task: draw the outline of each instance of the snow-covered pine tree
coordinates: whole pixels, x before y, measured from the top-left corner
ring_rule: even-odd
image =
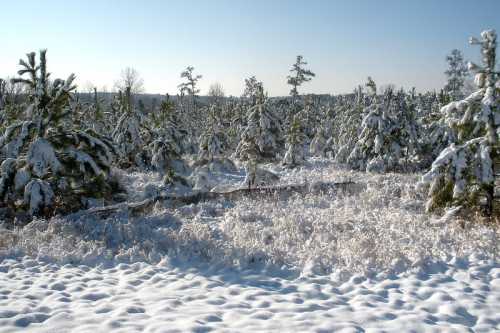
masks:
[[[247,125],[243,131],[242,136],[235,153],[235,157],[242,159],[245,155],[241,153],[242,146],[247,139],[250,138],[258,145],[260,158],[275,158],[281,145],[281,141],[280,137],[281,133],[281,127],[278,120],[270,106],[264,93],[262,85],[258,86],[258,92],[256,101],[256,105],[250,108],[247,113]]]
[[[253,76],[245,80],[245,88],[242,97],[244,98],[248,98],[250,102],[250,105],[253,106],[257,103],[258,96],[263,85],[262,82],[258,81],[255,76]]]
[[[295,98],[299,95],[297,88],[301,86],[302,84],[311,80],[316,75],[311,70],[303,68],[308,63],[304,61],[302,55],[298,55],[296,58],[296,62],[292,65],[291,71],[292,75],[287,76],[287,83],[292,86],[290,93],[291,96]]]
[[[417,159],[417,155],[419,147],[418,133],[416,113],[416,97],[414,91],[410,91],[410,93],[406,94],[402,88],[397,92],[390,109],[391,117],[394,124],[393,134],[394,140],[402,148],[401,157],[404,157],[404,165],[401,165],[403,171],[414,171],[419,168],[415,163]]]
[[[224,154],[224,152],[227,148],[227,139],[225,134],[223,130],[220,125],[220,120],[218,116],[217,117],[216,105],[212,105],[209,114],[208,125],[202,134],[199,139],[199,145],[198,160],[204,160],[211,161],[215,158],[222,157]]]
[[[327,149],[329,148],[327,145],[328,140],[327,135],[328,130],[325,123],[323,123],[316,127],[316,132],[310,144],[310,153],[314,156],[318,156],[325,157]]]
[[[158,110],[150,115],[151,119],[153,140],[148,146],[149,153],[151,156],[151,165],[154,170],[165,175],[181,172],[185,172],[187,168],[181,156],[185,152],[190,151],[185,141],[188,134],[179,128],[179,123],[176,114],[175,106],[167,94],[166,99],[162,101]]]
[[[99,133],[104,134],[105,124],[105,119],[103,103],[104,103],[103,99],[99,97],[98,92],[96,87],[94,87],[93,92],[93,99],[88,111],[90,118],[92,122],[91,127],[95,132]]]
[[[197,96],[200,91],[197,87],[198,80],[199,81],[202,77],[202,75],[195,75],[194,72],[194,68],[193,66],[189,66],[181,73],[180,77],[186,79],[186,82],[184,82],[178,85],[179,90],[180,88],[181,94],[190,96],[194,98]]]
[[[366,84],[367,92],[368,96],[375,97],[377,93],[377,87],[375,81],[369,76],[367,80],[368,81]]]
[[[22,93],[22,88],[20,84],[14,83],[8,78],[4,79],[0,79],[0,129],[4,129],[10,125],[18,119],[21,115],[23,111],[20,101]]]
[[[458,133],[457,142],[451,144],[443,150],[433,163],[431,169],[422,177],[422,184],[430,185],[427,209],[432,210],[449,204],[472,207],[483,206],[486,214],[491,215],[493,211],[493,200],[495,181],[495,175],[494,166],[499,164],[499,135],[500,115],[498,95],[498,82],[499,72],[495,71],[497,36],[495,30],[486,30],[481,33],[481,39],[471,38],[470,43],[480,45],[483,63],[482,67],[469,62],[469,70],[477,73],[475,79],[478,90],[462,100],[450,103],[441,109],[447,124]]]
[[[50,214],[55,207],[65,211],[81,208],[83,204],[81,199],[85,197],[110,197],[114,188],[110,182],[109,171],[114,155],[113,146],[88,132],[70,127],[71,121],[63,121],[71,115],[69,104],[71,93],[75,88],[73,84],[75,77],[72,73],[66,80],[57,79],[50,81],[46,63],[46,50],[41,50],[37,64],[35,52],[27,54],[27,61],[20,59],[22,69],[17,72],[22,77],[13,80],[26,86],[27,100],[26,120],[22,119],[8,127],[0,138],[1,164],[0,199],[3,204],[21,210],[25,209],[32,215]]]
[[[0,79],[0,110],[1,110],[5,107],[7,94],[6,93],[6,87],[7,81],[1,78]]]
[[[368,82],[365,84],[367,92],[366,96],[358,87],[355,96],[355,100],[351,101],[340,97],[334,110],[334,116],[332,133],[333,149],[335,153],[335,162],[342,164],[348,163],[348,159],[351,153],[354,149],[357,143],[363,118],[371,109],[376,100],[376,85],[372,78],[368,76]]]
[[[144,128],[145,122],[142,115],[133,106],[130,87],[126,87],[125,93],[119,92],[119,111],[120,117],[112,133],[112,137],[118,149],[120,155],[119,164],[122,167],[138,167],[143,170],[148,168],[149,159],[144,148],[147,144],[147,140],[149,130]]]
[[[242,132],[246,125],[246,117],[245,113],[246,109],[245,104],[241,99],[237,99],[229,106],[231,109],[231,119],[229,128],[227,132],[228,140],[228,145],[231,150],[236,149],[239,141],[239,136]]]
[[[464,97],[463,95],[463,91],[466,75],[467,77],[468,72],[467,68],[464,62],[462,53],[457,49],[453,49],[450,54],[446,56],[446,60],[449,66],[448,70],[444,71],[447,77],[447,82],[444,88],[444,90],[450,97],[452,101],[456,101]]]
[[[304,162],[305,161],[304,148],[304,143],[306,138],[302,124],[302,120],[299,113],[295,115],[292,121],[287,135],[286,146],[286,152],[282,162],[283,165],[291,167],[294,167]]]
[[[147,146],[151,156],[151,166],[153,170],[159,172],[163,177],[163,181],[165,185],[173,185],[180,184],[184,186],[189,185],[182,175],[186,173],[187,169],[186,164],[182,158],[177,152],[175,147],[176,143],[171,140],[171,138],[166,135],[159,135]]]
[[[158,110],[150,115],[155,137],[161,137],[162,140],[170,142],[177,155],[181,155],[185,153],[191,153],[192,150],[187,139],[188,134],[187,131],[183,130],[179,121],[174,103],[170,99],[169,95],[167,95],[165,100],[162,101]]]
[[[418,152],[420,168],[424,169],[428,169],[432,163],[447,146],[456,141],[456,136],[453,131],[446,123],[445,118],[440,112],[440,105],[438,99],[437,94],[433,93],[429,93],[421,97],[417,105],[417,125],[419,136]]]
[[[390,112],[391,103],[394,103],[394,97],[391,89],[387,89],[384,95],[382,102],[375,102],[368,107],[367,114],[362,121],[359,139],[348,158],[348,164],[355,169],[370,172],[385,172],[394,170],[398,165],[402,148],[399,142],[399,138],[396,134],[398,127]]]
[[[194,74],[194,66],[188,66],[180,75],[181,79],[185,79],[185,81],[178,85],[180,92],[179,99],[180,103],[179,105],[183,122],[188,126],[188,130],[195,136],[197,136],[201,133],[198,131],[199,125],[203,123],[203,118],[198,109],[199,103],[197,98],[200,91],[198,84],[199,80],[202,79],[202,75],[198,75]]]
[[[311,139],[315,134],[314,130],[317,125],[321,119],[320,114],[320,110],[318,101],[314,97],[314,95],[307,95],[303,97],[304,105],[300,113],[302,113],[301,119],[302,117],[304,133],[308,139]],[[293,122],[293,117],[294,113],[290,115]]]

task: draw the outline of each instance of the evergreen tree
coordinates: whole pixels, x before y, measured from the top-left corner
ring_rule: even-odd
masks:
[[[354,101],[343,98],[339,98],[338,102],[334,109],[334,118],[332,122],[332,132],[333,150],[335,154],[335,161],[342,164],[347,163],[349,156],[357,144],[363,119],[366,113],[370,112],[370,105],[375,102],[375,98],[376,86],[374,81],[368,76],[368,82],[365,86],[369,87],[368,92],[368,96],[363,95],[361,88],[358,88]]]
[[[130,167],[135,166],[141,169],[147,169],[149,162],[149,158],[143,148],[147,145],[149,133],[145,133],[149,130],[144,127],[146,123],[143,117],[133,105],[130,87],[125,90],[125,93],[119,92],[119,111],[120,117],[112,133],[112,137],[117,147],[120,154],[120,159],[119,164],[123,167]]]
[[[325,124],[321,124],[316,128],[316,132],[312,141],[311,140],[310,149],[310,153],[315,156],[320,156],[324,157],[326,153],[327,148],[327,130],[325,126]]]
[[[443,90],[450,96],[451,100],[455,101],[463,98],[463,91],[465,79],[468,73],[468,71],[463,59],[462,53],[458,49],[453,49],[450,54],[446,56],[446,60],[449,66],[449,69],[445,71],[447,78],[447,82]]]
[[[263,89],[263,86],[262,82],[258,81],[255,76],[253,76],[245,80],[245,88],[242,97],[245,98],[249,98],[250,100],[250,105],[253,106],[257,103],[258,95],[261,89]]]
[[[281,128],[278,120],[271,108],[264,93],[262,86],[259,86],[257,95],[256,104],[248,110],[247,125],[243,131],[242,135],[242,139],[236,150],[235,156],[241,159],[244,155],[241,154],[242,146],[246,138],[252,138],[258,146],[260,158],[275,158],[281,144],[280,136],[281,132]]]
[[[373,79],[369,76],[367,80],[366,86],[368,95],[374,97],[372,96],[376,96],[377,92],[377,88],[376,84]]]
[[[194,68],[193,66],[189,66],[181,73],[180,77],[186,79],[186,82],[184,82],[178,85],[179,90],[180,88],[181,95],[186,95],[186,94],[194,98],[198,95],[200,91],[197,87],[198,82],[202,77],[202,75],[196,75],[192,72],[194,72]]]
[[[197,86],[198,82],[202,77],[202,75],[194,75],[194,67],[189,66],[181,73],[180,77],[186,81],[178,85],[180,92],[180,109],[183,122],[194,137],[196,137],[200,134],[199,128],[201,127],[198,125],[203,123],[203,115],[198,112],[198,106],[197,97],[200,91]]]
[[[368,107],[366,114],[361,124],[361,131],[359,135],[359,139],[348,158],[349,165],[355,169],[364,170],[368,172],[379,172],[394,171],[398,164],[401,157],[401,146],[397,120],[391,113],[391,103],[395,103],[392,89],[387,89],[382,102],[375,102]]]
[[[308,63],[303,60],[303,56],[299,55],[296,58],[296,62],[292,65],[292,69],[290,71],[292,75],[287,76],[287,83],[293,87],[290,92],[291,96],[296,97],[298,96],[298,89],[302,84],[311,80],[316,75],[308,69],[303,68]]]
[[[217,116],[215,111],[216,107],[215,105],[212,105],[209,118],[209,124],[201,136],[199,140],[200,144],[198,156],[199,160],[207,160],[211,161],[215,158],[223,156],[223,152],[226,150],[227,144],[227,140],[225,134],[221,128],[220,121]]]
[[[305,137],[304,130],[301,124],[302,120],[299,114],[294,116],[287,136],[286,145],[286,152],[282,162],[282,164],[288,166],[293,167],[301,163],[305,160],[304,151],[304,145]]]
[[[71,121],[65,120],[72,115],[69,104],[74,88],[73,82],[76,77],[72,74],[65,80],[57,79],[50,81],[46,61],[46,50],[41,50],[37,64],[35,52],[27,54],[27,61],[20,59],[22,69],[17,72],[21,77],[13,81],[25,85],[27,94],[26,120],[20,120],[8,127],[0,138],[1,161],[0,198],[3,204],[21,210],[26,208],[31,215],[47,215],[57,207],[65,211],[81,208],[83,197],[102,197],[110,196],[113,189],[109,182],[109,172],[114,156],[114,149],[111,143],[91,132],[73,128]]]
[[[463,100],[452,102],[445,106],[441,110],[448,125],[457,132],[457,142],[451,144],[445,148],[433,163],[430,171],[423,176],[423,184],[431,185],[426,209],[430,210],[450,204],[466,206],[476,206],[484,204],[485,212],[490,216],[493,211],[493,200],[495,181],[494,165],[499,163],[499,134],[500,116],[498,94],[498,80],[499,72],[495,71],[497,36],[495,30],[486,30],[481,33],[481,39],[471,38],[470,43],[481,45],[483,67],[469,63],[469,70],[476,72],[476,83],[479,89]]]

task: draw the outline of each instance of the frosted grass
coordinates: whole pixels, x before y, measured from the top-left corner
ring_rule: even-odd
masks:
[[[299,271],[326,274],[336,271],[355,272],[405,271],[433,261],[445,261],[472,256],[497,257],[499,234],[497,228],[470,222],[458,224],[456,220],[429,215],[424,211],[424,195],[415,189],[419,175],[384,174],[384,175],[361,173],[344,170],[324,160],[317,159],[301,169],[289,170],[274,170],[281,174],[281,183],[287,184],[307,182],[350,180],[362,185],[356,192],[346,193],[332,191],[325,193],[294,194],[286,198],[243,197],[235,201],[221,200],[174,208],[158,203],[146,217],[133,218],[122,212],[101,219],[79,213],[64,217],[55,217],[48,221],[36,220],[22,230],[3,232],[4,255],[14,254],[46,257],[60,262],[92,264],[141,261],[156,263],[165,258],[199,261],[233,267],[246,267],[258,265],[270,265]],[[147,176],[133,175],[147,187]]]

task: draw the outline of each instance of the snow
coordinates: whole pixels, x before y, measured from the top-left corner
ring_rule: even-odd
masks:
[[[86,153],[71,147],[66,150],[67,155],[74,159],[77,164],[78,162],[79,168],[79,169],[83,174],[87,171],[86,167],[90,167],[94,175],[98,176],[104,174],[104,173],[99,167],[92,157]]]
[[[31,174],[28,169],[29,168],[25,167],[18,170],[15,175],[14,182],[14,187],[16,191],[21,191],[30,180],[31,178]]]
[[[62,167],[62,166],[56,156],[53,146],[46,140],[42,138],[38,138],[30,147],[28,152],[27,161],[31,167],[33,174],[39,177],[45,177],[49,172],[49,170],[54,174],[58,173]]]
[[[31,121],[25,121],[18,123],[14,124],[6,128],[4,134],[0,138],[0,146],[2,146],[2,153],[4,153],[6,157],[12,158],[16,158],[19,154],[22,147],[28,139],[29,135],[30,129],[35,124]],[[19,133],[15,132],[19,131]]]
[[[126,209],[102,216],[83,211],[64,217],[35,220],[20,230],[2,230],[0,241],[0,332],[133,332],[278,332],[319,332],[406,331],[410,328],[416,332],[490,332],[500,328],[500,264],[498,260],[498,229],[466,220],[461,227],[452,215],[443,218],[425,213],[425,196],[415,187],[420,175],[370,174],[345,170],[328,160],[314,157],[298,168],[288,169],[272,164],[259,166],[279,176],[278,185],[310,183],[311,192],[304,194],[285,193],[268,196],[260,194],[188,204],[157,203],[143,216],[133,217]],[[152,189],[161,188],[161,176],[156,173],[120,174],[127,185],[129,200],[142,201]],[[240,168],[232,171],[219,170],[228,174],[226,188],[238,188],[245,174]],[[314,185],[323,182],[353,182],[357,184],[325,192],[316,190]]]
[[[218,266],[180,264],[164,260],[156,264],[138,263],[117,265],[113,267],[61,264],[25,257],[21,258],[5,258],[0,265],[0,332],[210,332],[355,332],[372,331],[405,332],[410,328],[415,332],[493,332],[500,326],[500,266],[497,262],[479,257],[455,258],[447,262],[429,263],[410,272],[398,274],[378,274],[368,277],[360,274],[302,275],[273,270],[260,271],[250,270],[237,271]]]
[[[40,212],[42,208],[50,206],[53,202],[54,197],[54,193],[50,185],[46,182],[42,180],[38,179],[32,179],[26,186],[24,190],[24,203],[29,205],[29,211],[31,215],[36,214]]]

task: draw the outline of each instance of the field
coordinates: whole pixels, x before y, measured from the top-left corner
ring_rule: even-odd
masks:
[[[500,266],[497,260],[499,230],[473,221],[458,223],[455,219],[425,214],[423,195],[414,189],[419,175],[386,174],[374,175],[346,170],[325,159],[312,159],[307,165],[292,171],[271,164],[266,167],[281,175],[279,185],[305,183],[311,184],[356,181],[349,187],[317,192],[312,185],[308,194],[285,192],[263,200],[258,192],[187,205],[157,202],[152,211],[144,216],[132,217],[125,207],[106,213],[106,217],[80,212],[69,216],[35,221],[11,235],[8,253],[3,253],[1,267],[0,331],[125,331],[152,332],[263,331],[293,330],[317,332],[339,331],[360,332],[381,329],[396,331],[411,328],[416,331],[489,332],[499,329],[500,319],[497,309],[500,305]],[[144,189],[156,186],[157,174],[134,173],[128,175],[129,195],[139,201],[146,195]],[[225,192],[237,187],[244,177],[244,171],[226,175]]]

